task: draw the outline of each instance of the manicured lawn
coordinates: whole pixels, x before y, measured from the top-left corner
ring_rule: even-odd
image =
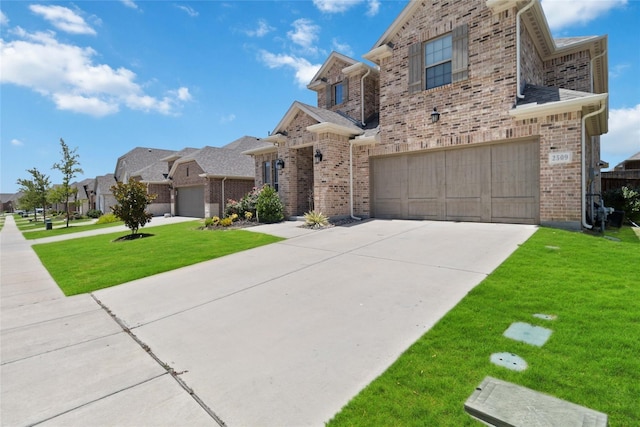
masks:
[[[242,230],[227,230],[213,231],[196,229],[202,224],[198,221],[194,221],[155,227],[141,231],[154,236],[128,241],[113,241],[117,238],[131,233],[128,232],[110,234],[32,246],[47,269],[66,295],[80,294],[108,287],[252,248],[284,240],[278,237]]]
[[[640,426],[640,246],[637,239],[626,241],[626,236],[634,236],[633,231],[624,228],[617,234],[625,238],[620,242],[585,234],[541,228],[504,263],[470,293],[436,325],[413,345],[383,374],[360,393],[329,422],[328,426],[480,426],[465,413],[463,405],[479,383],[488,375],[528,387],[608,414],[610,427]],[[540,348],[506,338],[502,333],[514,322],[525,322],[553,330],[550,339]],[[525,359],[529,366],[523,373],[490,364],[491,353],[512,352]],[[536,313],[557,315],[557,320],[544,320],[532,317]]]
[[[26,240],[31,240],[69,234],[103,228],[112,227],[125,224],[121,221],[103,224],[95,224],[90,222],[90,220],[75,220],[69,223],[69,227],[66,227],[66,221],[53,222],[52,230],[43,229],[44,226],[41,222],[38,228],[32,231],[21,229]],[[144,227],[142,230],[144,233]]]

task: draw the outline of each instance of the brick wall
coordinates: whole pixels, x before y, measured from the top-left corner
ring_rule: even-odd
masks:
[[[583,51],[548,60],[544,63],[545,83],[546,86],[556,87],[586,92],[591,92],[590,73],[590,56],[588,51]]]
[[[224,208],[229,199],[239,200],[253,189],[255,184],[254,180],[228,179],[224,180],[224,201],[222,192],[223,180],[220,178],[213,178],[208,180],[208,185],[206,186],[205,203],[213,204],[217,204],[219,209],[218,212],[211,212],[211,216],[216,215],[222,217],[224,214]]]
[[[173,183],[174,187],[179,187],[199,185],[205,185],[205,179],[198,176],[204,172],[198,164],[194,161],[189,162],[183,163],[178,166],[173,176]]]

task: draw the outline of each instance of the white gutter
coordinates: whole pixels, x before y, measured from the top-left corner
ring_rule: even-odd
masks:
[[[364,109],[365,109],[364,102],[364,81],[367,76],[371,73],[371,69],[369,68],[367,72],[365,73],[361,79],[361,123],[364,127],[365,124],[364,119],[365,119],[364,114],[365,114]]]
[[[524,99],[524,96],[521,92],[521,59],[521,55],[520,24],[521,20],[520,18],[521,14],[533,6],[537,0],[531,0],[531,2],[529,3],[517,13],[516,18],[516,53],[517,59],[516,64],[517,68],[516,73],[517,95],[517,99]]]
[[[350,217],[353,219],[359,221],[363,219],[354,215],[354,206],[353,183],[353,146],[368,145],[375,144],[376,142],[375,138],[367,138],[360,141],[356,140],[357,139],[350,140],[350,149],[349,153],[350,155],[349,159],[350,185]]]
[[[603,112],[606,107],[606,103],[601,105],[599,110],[593,112],[583,116],[582,121],[581,144],[581,202],[582,226],[587,229],[591,229],[594,227],[586,223],[586,175],[585,154],[586,136],[585,138],[586,130],[586,120],[594,116]]]

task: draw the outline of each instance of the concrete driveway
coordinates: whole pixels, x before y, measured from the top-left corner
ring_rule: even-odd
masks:
[[[91,364],[100,376],[120,365],[123,370],[117,374],[141,377],[124,393],[111,392],[53,416],[53,424],[86,424],[115,411],[126,415],[128,406],[143,411],[160,407],[163,398],[149,399],[144,396],[168,395],[164,399],[186,415],[192,424],[225,424],[229,426],[321,426],[364,387],[385,370],[394,360],[493,270],[536,230],[533,226],[498,224],[374,220],[317,231],[298,228],[297,222],[255,227],[250,230],[289,237],[285,241],[95,292],[92,297],[87,295],[63,299],[76,302],[85,317],[90,311],[95,323],[105,330],[99,336],[115,341],[96,355],[106,365]],[[190,394],[200,406],[183,401]],[[174,370],[176,380],[166,373],[165,366]],[[82,346],[74,346],[74,351],[82,354]],[[170,417],[163,424],[172,425]],[[119,363],[107,362],[116,357]]]

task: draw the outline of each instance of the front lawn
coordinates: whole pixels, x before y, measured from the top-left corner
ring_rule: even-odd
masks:
[[[624,241],[613,241],[606,238],[545,228],[541,228],[504,263],[471,292],[439,322],[413,345],[383,374],[363,390],[329,422],[328,426],[480,426],[464,410],[464,403],[485,376],[493,376],[609,414],[610,427],[639,426],[640,420],[640,245],[636,239],[625,239],[635,234],[623,229],[619,235]],[[523,322],[551,329],[554,333],[541,348],[503,337],[503,332],[514,322]],[[524,372],[513,371],[491,364],[491,353],[512,352],[525,359],[529,366]],[[556,320],[544,320],[532,316],[537,313],[557,316]]]
[[[97,229],[124,225],[124,221],[111,222],[113,223],[96,224],[88,220],[75,220],[69,223],[69,227],[66,227],[66,220],[54,222],[51,230],[42,229],[45,226],[41,222],[37,229],[31,231],[21,228],[23,235],[27,240],[31,240],[50,237],[75,233]]]
[[[33,248],[48,271],[66,295],[71,295],[89,292],[108,287],[252,248],[284,240],[274,236],[242,230],[223,230],[219,231],[199,230],[201,223],[197,221],[154,227],[143,231],[154,236],[128,241],[113,241],[130,232],[116,233],[50,243],[33,245]]]

